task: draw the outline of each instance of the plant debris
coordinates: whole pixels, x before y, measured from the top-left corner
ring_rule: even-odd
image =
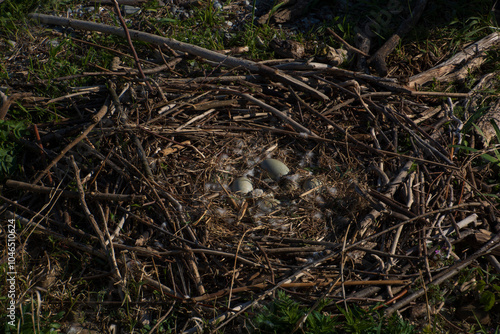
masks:
[[[498,173],[498,156],[489,145],[499,134],[489,130],[486,142],[474,131],[468,117],[478,114],[478,100],[492,101],[483,113],[498,111],[498,98],[477,87],[456,92],[421,90],[428,81],[418,79],[419,87],[388,77],[380,77],[316,62],[286,59],[260,63],[182,42],[116,27],[32,13],[32,19],[76,29],[64,37],[66,45],[54,47],[47,40],[34,46],[42,61],[52,49],[62,53],[70,41],[85,53],[88,47],[105,47],[89,37],[111,34],[143,41],[140,46],[123,42],[119,48],[107,50],[115,55],[108,68],[96,67],[95,72],[77,71],[69,77],[31,78],[7,65],[13,72],[0,114],[4,119],[19,106],[33,116],[29,134],[15,138],[25,148],[18,160],[22,170],[3,184],[1,216],[19,223],[18,257],[28,256],[25,267],[16,269],[30,285],[24,293],[55,293],[63,290],[63,280],[76,297],[69,312],[86,312],[86,318],[110,326],[119,319],[90,313],[100,307],[109,308],[127,304],[141,312],[137,320],[144,325],[175,310],[175,332],[192,333],[198,330],[197,318],[212,319],[204,324],[211,332],[238,326],[238,315],[255,312],[257,306],[280,289],[307,303],[328,298],[333,303],[362,302],[365,307],[379,305],[388,315],[405,309],[427,293],[429,285],[439,286],[460,275],[463,269],[498,256],[499,230],[498,188],[489,181]],[[67,88],[68,92],[55,97],[30,90],[32,84]],[[123,53],[130,44],[137,49],[137,62]],[[39,122],[41,110],[54,115],[52,122]],[[70,84],[93,77],[92,86],[74,86]],[[61,256],[48,257],[56,248],[63,250]],[[498,321],[498,313],[491,312],[487,321]],[[270,171],[269,161],[284,165]],[[91,286],[102,295],[86,294]],[[497,31],[487,41],[499,41]],[[79,317],[74,314],[65,319],[70,322]],[[435,314],[446,305],[432,309]]]

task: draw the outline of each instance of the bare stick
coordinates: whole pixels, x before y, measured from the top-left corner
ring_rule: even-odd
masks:
[[[84,130],[82,134],[65,147],[57,157],[38,175],[33,183],[35,185],[49,172],[52,167],[56,165],[58,161],[64,157],[66,153],[70,150],[88,135],[104,116],[107,112],[110,104],[110,100],[109,95],[104,104],[101,108],[98,113],[92,116],[92,124],[90,124],[88,128]]]
[[[161,37],[151,34],[129,29],[130,36],[132,40],[138,40],[162,46],[164,44],[175,50],[186,52],[199,57],[216,62],[223,66],[232,68],[239,67],[245,68],[250,71],[259,73],[308,93],[318,99],[328,101],[329,97],[299,80],[278,70],[255,62],[221,54],[201,47],[186,43],[180,42],[174,39]],[[94,31],[125,37],[125,32],[120,28],[102,24],[42,14],[32,13],[27,16],[46,24],[50,24],[71,27],[75,29]]]
[[[407,161],[396,177],[390,184],[388,190],[384,194],[387,198],[392,198],[398,188],[403,181],[407,176],[410,169],[414,161],[409,160],[411,161]],[[367,229],[371,224],[381,213],[379,210],[374,209],[367,215],[366,215],[364,219],[359,223],[361,228],[360,231],[360,235],[363,236],[366,232]]]
[[[463,64],[469,61],[473,58],[484,54],[490,48],[500,43],[500,33],[495,32],[474,43],[473,43],[465,48],[463,51],[459,52],[445,62],[426,71],[410,77],[407,86],[413,89],[435,79],[440,82],[441,80],[452,72],[458,69],[463,68]],[[468,70],[468,66],[464,66],[466,67]]]
[[[327,280],[318,280],[320,281],[306,282],[286,283],[281,286],[283,288],[308,289],[306,288],[329,286],[333,287],[348,286],[376,286],[399,285],[405,285],[410,283],[412,281],[406,280],[378,280],[356,281],[351,280],[349,281],[340,282],[340,280],[335,281],[335,282]],[[225,288],[214,293],[192,298],[191,300],[198,302],[206,301],[216,299],[225,296],[229,294],[230,288]],[[238,293],[265,289],[273,286],[273,283],[260,283],[252,285],[235,288],[231,288],[233,293]]]
[[[145,171],[146,175],[149,179],[154,179],[154,177],[151,169],[148,162],[146,153],[140,141],[137,136],[133,133],[133,139],[135,146],[136,144],[137,152],[138,156],[141,161]]]
[[[217,110],[212,108],[200,115],[196,116],[185,123],[176,128],[175,131],[178,131],[186,127],[199,119],[201,119],[208,115],[214,111]]]
[[[248,94],[242,93],[234,90],[224,89],[224,90],[241,96],[259,106],[269,111],[279,118],[285,122],[289,124],[299,132],[316,137],[320,137],[312,131],[305,127],[300,124],[294,120],[287,116],[282,112],[275,108],[263,102]]]
[[[344,305],[347,310],[347,305],[345,287],[344,269],[346,258],[346,251],[345,253],[347,239],[349,231],[350,225],[348,225],[347,230],[346,230],[343,242],[341,253],[342,258],[341,258],[340,279],[342,293],[342,297],[344,304]]]
[[[151,91],[153,91],[153,89],[149,82],[148,82],[146,77],[143,71],[137,54],[132,42],[128,29],[124,20],[121,14],[121,12],[117,0],[112,0],[115,6],[116,12],[125,33],[127,41],[131,49],[136,65],[141,77],[145,80],[146,84],[150,90]]]
[[[500,233],[498,233],[478,250],[469,257],[461,262],[454,265],[447,270],[439,276],[433,280],[432,285],[438,285],[448,280],[460,272],[464,268],[479,257],[489,253],[496,248],[500,246]],[[425,293],[425,289],[421,289],[390,307],[386,309],[386,314],[390,315],[391,314],[412,302],[414,300],[420,297]]]
[[[14,180],[7,180],[5,185],[9,187],[25,190],[33,192],[47,194],[54,193],[59,194],[64,197],[71,198],[79,198],[80,194],[77,192],[58,189],[51,187],[40,186],[32,184]],[[114,194],[95,192],[86,192],[85,196],[95,200],[106,201],[106,200],[119,202],[124,201],[128,202],[131,201],[142,201],[147,198],[143,195],[134,195],[118,194]]]
[[[369,64],[374,66],[376,70],[380,76],[386,76],[388,71],[385,59],[392,52],[399,42],[402,37],[403,36],[410,31],[411,28],[416,24],[424,10],[427,0],[418,0],[409,18],[404,21],[400,26],[394,35],[389,38],[384,44],[368,61]]]
[[[244,307],[236,313],[226,321],[222,323],[216,328],[209,333],[216,333],[220,329],[228,324],[231,320],[239,315],[245,311],[249,308],[257,304],[262,300],[282,286],[283,284],[290,283],[294,281],[303,276],[306,271],[315,267],[319,265],[323,262],[337,256],[338,254],[334,253],[326,256],[302,268],[298,271],[286,278],[282,280],[272,288],[268,290],[249,304]]]
[[[86,245],[73,241],[73,238],[69,238],[53,231],[47,228],[40,223],[36,223],[34,230],[34,233],[53,237],[58,240],[74,249],[78,249],[92,255],[103,259],[107,259],[106,254],[102,251],[96,249],[90,246]],[[2,215],[6,217],[18,220],[25,226],[31,226],[33,223],[29,220],[13,212],[7,211]]]
[[[206,292],[203,282],[199,273],[199,271],[195,261],[195,256],[194,258],[193,253],[189,252],[186,257],[186,260],[191,270],[191,273],[193,280],[200,295],[204,295]],[[187,245],[183,246],[189,250],[191,248]]]
[[[70,156],[72,165],[74,169],[75,173],[75,177],[77,185],[80,195],[80,203],[85,214],[92,226],[97,235],[102,247],[106,253],[111,268],[113,268],[113,274],[117,280],[121,281],[121,275],[118,268],[116,261],[109,250],[106,246],[106,242],[104,238],[104,235],[100,229],[96,220],[93,215],[90,211],[86,203],[85,198],[85,194],[81,180],[79,174],[79,170],[77,166],[73,156]]]
[[[328,28],[327,27],[327,32],[344,45],[347,49],[351,51],[359,54],[365,57],[370,57],[370,55],[352,46],[348,43],[342,38],[333,31],[332,29]]]

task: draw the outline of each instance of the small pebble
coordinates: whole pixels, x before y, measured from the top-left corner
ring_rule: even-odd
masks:
[[[218,11],[218,10],[222,10],[223,6],[219,3],[221,2],[215,1],[213,3],[213,8]]]
[[[138,13],[140,13],[141,9],[142,8],[128,5],[124,5],[123,7],[123,11],[124,15],[132,15]]]

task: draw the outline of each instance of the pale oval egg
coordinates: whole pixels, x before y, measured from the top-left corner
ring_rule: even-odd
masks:
[[[253,186],[250,180],[246,177],[239,177],[234,180],[231,186],[231,190],[236,193],[242,194],[246,194],[252,191],[253,190]]]
[[[288,174],[290,170],[289,169],[285,164],[278,160],[274,159],[264,159],[266,160],[262,161],[260,165],[263,169],[267,171],[270,177],[274,180],[278,180],[283,176]]]

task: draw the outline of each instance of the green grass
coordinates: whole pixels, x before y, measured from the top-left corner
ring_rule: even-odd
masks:
[[[31,298],[30,303],[23,305],[22,310],[16,319],[20,324],[18,328],[13,328],[7,324],[5,325],[4,332],[6,334],[22,333],[31,334],[37,334],[60,333],[59,329],[61,328],[60,320],[64,317],[65,312],[53,313],[49,311],[45,311],[40,314],[37,311],[37,302]]]
[[[298,332],[307,334],[336,333],[350,333],[369,334],[382,333],[407,334],[416,333],[414,327],[407,322],[401,319],[396,315],[387,318],[372,310],[366,310],[356,306],[353,306],[346,309],[337,307],[341,314],[334,315],[323,310],[330,303],[327,301],[321,302],[318,308],[312,311],[292,299],[282,291],[278,291],[277,299],[269,305],[263,307],[251,321],[255,333],[282,333],[284,334],[291,333],[301,321],[304,316],[308,315],[300,331]]]
[[[16,142],[26,134],[26,126],[24,121],[6,120],[0,120],[0,180],[6,179],[19,172],[19,167],[18,160],[20,159],[22,151],[22,146]]]
[[[268,47],[270,39],[284,37],[283,32],[274,28],[267,24],[261,26],[255,25],[250,19],[240,31],[232,31],[224,32],[227,22],[232,20],[229,18],[225,18],[222,12],[215,10],[210,1],[204,3],[201,7],[192,9],[195,14],[186,19],[181,19],[167,12],[165,17],[151,19],[150,22],[154,24],[155,33],[173,38],[179,41],[188,43],[214,50],[221,50],[237,46],[248,46],[250,50],[248,57],[255,59],[266,59],[274,54]]]
[[[194,13],[187,18],[176,16],[169,12],[164,16],[160,18],[156,17],[149,20],[155,27],[155,32],[175,39],[184,42],[194,44],[199,46],[216,50],[220,50],[224,48],[224,37],[221,29],[225,23],[224,17],[219,11],[215,9],[210,1],[202,3],[203,5],[194,9]]]

